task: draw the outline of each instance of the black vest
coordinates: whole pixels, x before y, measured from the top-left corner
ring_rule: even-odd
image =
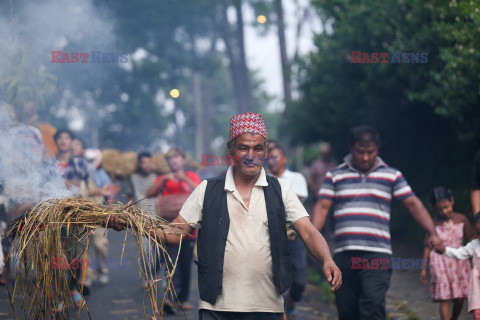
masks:
[[[204,200],[202,219],[198,235],[197,249],[198,253],[198,279],[200,296],[202,300],[214,305],[222,289],[224,255],[230,223],[225,187],[225,177],[208,179]],[[291,258],[288,246],[286,227],[285,209],[282,198],[280,184],[276,178],[267,175],[268,186],[263,187],[267,212],[272,259],[273,281],[279,294],[284,293],[291,286]]]

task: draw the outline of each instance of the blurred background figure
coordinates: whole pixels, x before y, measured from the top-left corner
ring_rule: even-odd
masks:
[[[319,155],[318,159],[313,162],[310,168],[310,174],[308,184],[313,193],[316,198],[325,178],[327,172],[337,166],[337,162],[332,159],[331,147],[330,143],[326,142],[321,142],[319,149]]]
[[[129,181],[128,199],[133,202],[134,206],[139,209],[149,213],[151,216],[156,217],[156,206],[154,198],[147,198],[147,191],[154,183],[157,176],[153,171],[152,157],[151,152],[143,151],[137,154],[137,169],[135,173],[130,176]],[[148,289],[151,284],[148,279],[154,280],[159,269],[160,265],[158,256],[156,251],[152,249],[154,244],[143,237],[143,247],[145,251],[145,256],[150,257],[146,262],[146,268],[142,271],[145,277],[143,285],[144,289]],[[170,312],[172,309],[171,302],[167,307],[166,311]]]
[[[192,191],[200,184],[201,180],[199,176],[195,172],[189,171],[185,171],[186,159],[186,152],[180,147],[173,147],[167,152],[166,156],[171,172],[158,177],[155,182],[147,192],[147,197],[154,197],[160,195],[158,199],[158,207],[159,215],[166,220],[173,221],[178,215],[184,203]],[[197,230],[195,230],[183,241],[179,255],[177,269],[174,276],[174,283],[176,292],[182,309],[186,311],[192,309],[192,305],[187,302],[189,294],[192,262],[193,260],[193,253],[197,236]],[[170,248],[169,254],[172,258],[177,256],[178,248]]]
[[[306,249],[304,244],[292,226],[287,231],[289,250],[292,256],[292,284],[290,289],[285,295],[285,309],[288,320],[295,320],[298,314],[295,305],[301,300],[307,281],[308,275]],[[278,179],[286,181],[301,201],[304,201],[308,196],[308,191],[307,182],[304,176],[300,173],[289,170],[286,166],[288,158],[285,151],[280,145],[276,144],[272,147],[269,142],[268,155],[268,163],[270,172]]]
[[[88,173],[87,188],[88,199],[96,203],[103,204],[103,203],[112,204],[116,195],[119,191],[120,187],[113,184],[110,178],[102,167],[102,152],[98,149],[84,149],[84,144],[82,140],[76,138],[72,140],[72,152],[73,156],[85,159],[87,162]],[[108,283],[109,279],[109,272],[107,267],[108,245],[107,230],[103,228],[95,229],[92,241],[95,255],[93,260],[90,255],[85,283],[86,286],[91,286],[93,281],[97,279],[102,284]],[[95,274],[94,270],[96,270],[98,277]]]
[[[72,132],[67,129],[60,129],[54,134],[54,139],[58,149],[56,157],[56,166],[57,170],[64,180],[66,186],[74,195],[81,196],[88,196],[87,186],[89,177],[88,170],[88,164],[85,159],[79,157],[75,157],[72,152],[72,142],[75,138]],[[86,239],[78,240],[83,230],[80,228],[74,228],[68,236],[65,227],[62,231],[62,243],[65,250],[67,260],[70,264],[75,259],[83,259],[87,258],[84,254],[86,246]],[[69,287],[73,303],[79,309],[84,303],[83,295],[88,295],[90,291],[88,286],[84,283],[82,284],[80,279],[85,279],[83,276],[84,268],[78,268],[69,273]],[[66,301],[59,301],[56,312],[62,312]],[[83,291],[79,290],[83,287]]]

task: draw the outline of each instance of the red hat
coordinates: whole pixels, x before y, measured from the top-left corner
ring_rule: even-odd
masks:
[[[239,136],[246,133],[251,133],[258,134],[262,136],[268,141],[267,132],[262,115],[248,112],[247,113],[239,114],[232,117],[230,123],[230,130],[228,143],[229,143]]]

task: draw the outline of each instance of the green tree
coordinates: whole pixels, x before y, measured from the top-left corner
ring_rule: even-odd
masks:
[[[294,143],[307,143],[323,140],[331,141],[338,159],[347,153],[348,133],[350,128],[361,123],[372,125],[379,130],[383,141],[381,150],[382,156],[391,165],[400,168],[419,196],[426,196],[430,189],[437,185],[445,185],[454,188],[462,210],[466,210],[466,194],[471,163],[476,147],[472,140],[463,139],[461,125],[454,116],[445,116],[435,103],[426,97],[438,90],[433,85],[438,80],[445,84],[437,74],[443,74],[446,62],[446,52],[452,52],[451,41],[443,32],[444,27],[436,25],[441,6],[448,5],[440,2],[428,3],[416,0],[400,1],[383,1],[369,0],[360,2],[348,0],[327,1],[317,0],[313,2],[325,24],[324,32],[315,38],[316,50],[304,61],[298,76],[301,84],[301,99],[290,104],[285,113],[286,129]],[[428,52],[428,64],[371,63],[359,64],[351,63],[352,51],[372,52],[386,52],[390,54],[389,63],[393,51],[412,52]],[[473,79],[466,77],[471,84],[479,85]],[[455,92],[456,97],[460,96],[462,92]],[[459,110],[455,109],[453,113],[457,115]],[[465,89],[472,93],[471,87]],[[472,33],[472,29],[465,31]]]

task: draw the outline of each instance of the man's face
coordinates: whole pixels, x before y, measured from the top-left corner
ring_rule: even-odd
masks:
[[[148,174],[152,172],[152,161],[150,157],[141,157],[139,161],[139,167],[141,171],[142,171],[146,174]]]
[[[286,163],[287,160],[285,155],[283,154],[281,150],[277,149],[271,149],[268,154],[268,165],[272,173],[276,175],[276,174],[281,172],[285,169]]]
[[[67,152],[71,151],[71,147],[72,141],[71,136],[67,133],[61,133],[60,135],[55,142],[56,142],[58,150],[61,152]]]
[[[84,149],[81,141],[77,139],[75,139],[71,141],[72,152],[75,157],[83,157],[84,153]]]
[[[261,171],[262,165],[266,155],[265,144],[265,140],[261,135],[257,134],[252,134],[248,133],[242,135],[238,137],[233,148],[229,150],[229,151],[234,163],[234,166],[238,167],[243,174],[252,176],[256,175]]]
[[[373,142],[368,143],[364,143],[356,142],[354,146],[350,148],[350,153],[352,157],[352,166],[361,172],[365,173],[371,170],[375,164],[378,153],[378,146]]]
[[[184,166],[186,161],[185,160],[182,155],[178,154],[174,154],[174,155],[168,157],[167,159],[170,169],[174,172],[183,169]]]

